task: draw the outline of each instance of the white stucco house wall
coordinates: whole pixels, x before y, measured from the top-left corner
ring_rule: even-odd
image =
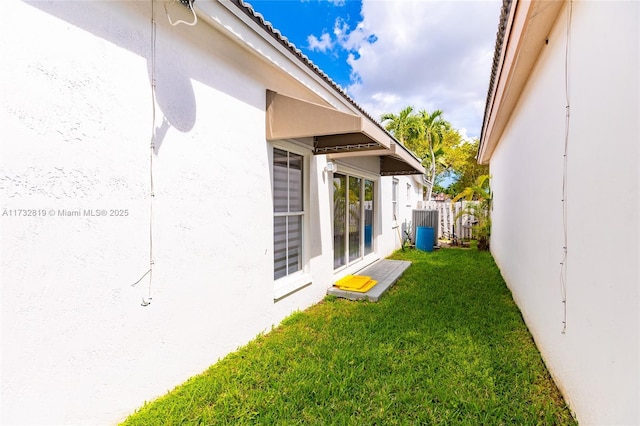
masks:
[[[528,1],[505,2],[498,39],[479,152],[479,162],[490,165],[493,200],[491,250],[552,375],[581,425],[640,425],[640,321],[639,298],[640,276],[640,67],[640,3],[611,1],[601,2],[575,0],[571,2]]]
[[[176,1],[9,1],[4,4],[0,22],[0,92],[1,394],[0,424],[114,424],[145,402],[159,396],[278,323],[289,314],[320,301],[334,281],[392,253],[400,244],[393,220],[393,182],[416,203],[422,167],[416,159],[319,70],[240,1],[197,0],[192,11]],[[402,197],[398,222],[406,219],[408,201]],[[347,190],[358,201],[344,208]]]

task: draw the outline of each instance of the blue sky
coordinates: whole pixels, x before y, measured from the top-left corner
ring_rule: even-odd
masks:
[[[477,137],[480,133],[499,18],[501,2],[496,0],[251,0],[249,4],[345,90],[366,110],[376,118],[387,112],[396,113],[409,104],[417,110],[442,109],[447,120],[470,137]]]

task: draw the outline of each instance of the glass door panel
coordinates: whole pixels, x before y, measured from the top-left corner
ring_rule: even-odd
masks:
[[[348,197],[349,201],[349,213],[348,217],[349,229],[349,246],[348,244],[349,258],[350,262],[361,257],[361,244],[360,246],[362,229],[361,214],[361,180],[363,179],[349,176],[349,183]]]
[[[339,174],[333,174],[333,209],[334,217],[333,223],[334,227],[333,231],[334,247],[334,269],[346,264],[346,247],[347,241],[346,239],[347,231],[346,227],[347,223],[347,195],[346,176]]]
[[[364,254],[367,255],[373,252],[373,219],[374,197],[374,182],[366,179],[364,182]]]

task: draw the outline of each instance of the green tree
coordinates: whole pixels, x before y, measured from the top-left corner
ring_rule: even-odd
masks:
[[[427,200],[431,199],[431,194],[433,185],[436,181],[436,170],[437,158],[443,154],[442,143],[445,133],[451,129],[450,123],[443,119],[443,110],[436,110],[430,113],[424,109],[419,112],[421,122],[420,137],[424,141],[422,145],[428,150],[427,175],[428,180],[432,183],[427,190]]]
[[[384,127],[393,134],[395,138],[408,148],[413,150],[414,142],[419,131],[420,123],[417,117],[413,114],[414,108],[411,106],[407,106],[398,114],[390,113],[386,113],[381,116],[381,123],[387,122]]]
[[[385,123],[385,128],[393,134],[402,144],[413,152],[420,159],[427,170],[427,178],[432,184],[427,187],[427,199],[430,199],[433,185],[437,180],[437,169],[436,164],[441,161],[440,157],[443,152],[441,148],[443,138],[446,133],[452,129],[451,125],[442,116],[442,110],[436,110],[431,113],[422,109],[417,115],[412,106],[407,106],[399,114],[389,113],[381,115],[381,122]]]
[[[469,202],[476,201],[476,203],[466,205],[464,209],[457,214],[456,219],[463,215],[473,216],[476,221],[472,228],[474,233],[478,239],[478,250],[488,251],[490,242],[491,226],[490,209],[491,211],[492,194],[489,183],[490,175],[482,175],[477,178],[473,185],[466,188],[453,198],[452,203],[462,199]]]
[[[412,106],[407,106],[397,114],[389,113],[381,115],[381,122],[385,124],[385,128],[393,134],[402,144],[413,152],[421,161],[426,170],[427,179],[433,184],[426,188],[427,199],[431,199],[431,194],[434,190],[454,196],[461,192],[467,187],[471,187],[479,176],[488,174],[488,166],[479,165],[475,158],[479,142],[478,138],[470,140],[463,138],[459,131],[443,118],[443,110],[437,110],[430,112],[423,110],[416,112]],[[447,189],[441,185],[445,177],[453,178],[453,182]]]
[[[472,187],[478,178],[489,173],[489,166],[478,164],[476,158],[479,142],[477,138],[470,140],[464,140],[458,133],[458,141],[451,139],[443,143],[444,157],[446,165],[443,170],[439,170],[440,176],[447,176],[453,178],[453,183],[451,183],[447,189],[447,193],[451,195],[456,195],[463,191],[466,187]]]

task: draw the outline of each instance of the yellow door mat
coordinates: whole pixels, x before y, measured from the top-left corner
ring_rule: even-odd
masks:
[[[342,290],[357,292],[366,292],[378,283],[376,280],[372,280],[370,276],[359,276],[347,275],[335,283],[334,286]]]

